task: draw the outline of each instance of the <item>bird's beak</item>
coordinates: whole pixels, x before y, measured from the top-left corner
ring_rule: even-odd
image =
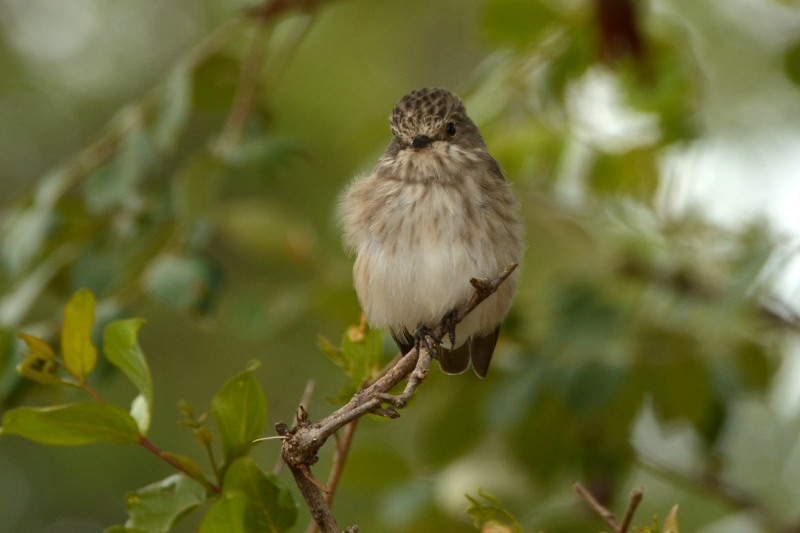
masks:
[[[411,143],[411,147],[415,149],[419,149],[424,148],[428,146],[432,143],[433,139],[428,136],[424,135],[418,135],[413,138]]]

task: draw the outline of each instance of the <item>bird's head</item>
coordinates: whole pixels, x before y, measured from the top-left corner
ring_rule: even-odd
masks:
[[[408,149],[416,151],[427,149],[440,143],[456,145],[466,149],[484,145],[477,128],[467,115],[465,107],[461,100],[447,89],[439,88],[424,88],[413,91],[401,98],[395,106],[390,116],[390,125],[394,138],[400,149]]]

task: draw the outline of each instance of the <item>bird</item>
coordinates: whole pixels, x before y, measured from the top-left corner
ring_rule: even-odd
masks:
[[[445,88],[421,88],[408,93],[397,102],[389,117],[392,139],[370,174],[356,176],[339,197],[338,211],[345,247],[355,254],[352,282],[369,326],[388,330],[404,355],[416,346],[440,324],[450,333],[437,340],[433,354],[446,374],[461,374],[471,366],[478,377],[486,377],[499,335],[500,325],[509,311],[516,289],[520,269],[516,269],[502,286],[456,325],[452,324],[455,311],[475,293],[470,278],[493,278],[511,263],[521,264],[524,247],[520,205],[498,162],[492,157],[475,123],[469,117],[461,99]]]

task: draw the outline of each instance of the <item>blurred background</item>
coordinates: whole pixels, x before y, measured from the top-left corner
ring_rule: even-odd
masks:
[[[604,526],[571,491],[578,479],[611,509],[621,513],[633,488],[646,488],[634,524],[649,525],[677,502],[682,530],[707,533],[800,531],[800,358],[798,354],[800,195],[800,4],[795,0],[441,0],[319,0],[258,2],[234,0],[0,0],[0,409],[76,400],[81,393],[23,383],[14,370],[23,352],[15,335],[21,331],[50,338],[57,334],[64,305],[74,290],[87,286],[99,297],[98,324],[129,315],[147,319],[139,339],[153,371],[156,404],[151,439],[167,450],[204,459],[190,431],[177,424],[181,399],[203,412],[222,383],[257,358],[271,423],[291,420],[309,378],[317,382],[310,409],[312,419],[327,415],[347,378],[317,349],[318,335],[337,343],[348,326],[359,322],[359,310],[334,215],[337,194],[355,174],[368,172],[390,140],[387,119],[393,104],[412,88],[443,85],[460,94],[522,201],[528,246],[517,298],[487,378],[443,376],[436,367],[399,420],[366,419],[360,423],[333,508],[339,522],[382,532],[474,531],[464,495],[482,489],[500,499],[528,531],[600,531]],[[139,447],[102,445],[54,449],[7,436],[0,441],[0,532],[94,532],[125,521],[124,495],[173,472]],[[128,406],[136,390],[110,367],[95,372],[93,385],[109,400]],[[266,471],[278,460],[279,444],[262,443],[253,454]],[[325,448],[317,474],[324,478],[332,459]],[[196,511],[177,531],[197,530]],[[308,517],[303,508],[295,531],[304,531]]]

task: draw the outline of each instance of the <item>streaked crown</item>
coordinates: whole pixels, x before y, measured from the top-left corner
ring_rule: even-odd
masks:
[[[465,107],[460,99],[448,90],[443,88],[424,88],[413,91],[401,98],[395,106],[390,116],[390,124],[393,135],[400,139],[409,139],[421,135],[436,137],[438,132],[442,131],[446,122],[451,121],[461,122],[467,119]]]

